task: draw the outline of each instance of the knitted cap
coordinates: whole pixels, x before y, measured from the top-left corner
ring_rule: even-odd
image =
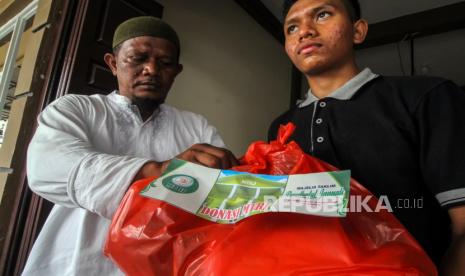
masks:
[[[177,48],[179,52],[180,48],[180,43],[178,35],[172,27],[160,19],[155,17],[149,16],[142,16],[129,19],[120,24],[116,29],[113,38],[113,43],[112,47],[114,48],[122,43],[127,40],[135,37],[144,36],[150,36],[154,37],[163,38],[173,43]]]

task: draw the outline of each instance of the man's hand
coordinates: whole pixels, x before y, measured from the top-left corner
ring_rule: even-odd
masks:
[[[175,158],[195,163],[205,166],[213,168],[222,169],[228,169],[239,164],[235,157],[229,150],[217,147],[207,144],[195,144],[187,150],[177,156]]]
[[[175,157],[180,159],[208,167],[220,169],[228,169],[239,164],[234,155],[229,150],[217,147],[207,144],[195,144],[185,151]],[[171,159],[163,162],[156,162],[154,161],[146,163],[139,171],[134,178],[134,181],[149,177],[158,177],[165,171],[171,161]]]

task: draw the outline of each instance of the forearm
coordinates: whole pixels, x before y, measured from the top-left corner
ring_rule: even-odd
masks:
[[[169,161],[161,162],[160,162],[151,161],[144,164],[137,173],[134,178],[134,181],[150,177],[158,177],[165,171],[169,164]]]
[[[465,205],[461,205],[449,209],[448,212],[451,219],[452,241],[447,252],[444,257],[443,262],[441,269],[441,275],[454,276],[465,275]]]
[[[29,184],[32,190],[46,199],[57,204],[71,208],[83,208],[107,218],[112,216],[125,192],[143,166],[151,160],[142,158],[112,155],[99,152],[83,147],[70,147],[52,146],[45,150],[38,142],[34,141],[31,145],[28,160],[28,172]]]
[[[96,149],[89,134],[89,122],[82,119],[85,115],[77,115],[80,111],[73,108],[72,104],[65,101],[64,107],[56,104],[48,108],[39,118],[39,126],[30,145],[28,155],[28,177],[30,186],[32,190],[47,199],[57,204],[72,208],[82,208],[105,217],[110,218],[119,205],[119,201],[124,195],[130,184],[137,180],[149,177],[159,177],[168,165],[170,161],[156,162],[148,158],[142,158],[109,154],[102,150]],[[234,156],[227,150],[199,144],[193,146],[177,156],[178,158],[208,166],[222,168],[229,168],[237,163]],[[221,140],[212,127],[205,142],[212,142],[221,143]]]
[[[465,234],[455,237],[448,250],[444,257],[443,262],[441,268],[442,273],[439,275],[452,276],[460,276],[465,275]]]

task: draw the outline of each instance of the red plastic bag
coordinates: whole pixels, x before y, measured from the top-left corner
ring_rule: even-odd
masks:
[[[128,275],[392,275],[437,275],[435,266],[413,238],[392,214],[383,209],[379,212],[348,212],[346,218],[331,218],[289,213],[269,213],[252,216],[235,224],[219,224],[205,220],[161,201],[141,197],[138,193],[154,179],[146,179],[133,184],[125,196],[113,219],[105,247],[105,254],[109,257]],[[258,142],[252,144],[236,170],[258,173],[277,174],[289,174],[331,171],[335,168],[304,153],[295,142],[285,143],[294,130],[294,126],[290,124],[280,129],[278,140],[270,143]],[[369,192],[355,181],[351,180],[351,196],[372,196]],[[379,202],[373,197],[367,204],[374,210]]]

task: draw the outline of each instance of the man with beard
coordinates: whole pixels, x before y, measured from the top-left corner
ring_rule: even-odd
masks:
[[[354,44],[363,43],[368,30],[368,23],[360,17],[360,6],[357,0],[286,0],[284,7],[285,50],[292,62],[305,76],[310,88],[306,100],[274,121],[269,130],[269,140],[275,139],[279,125],[292,122],[296,125],[296,131],[290,139],[295,141],[308,153],[342,169],[350,169],[353,176],[377,196],[387,196],[395,215],[418,241],[437,265],[442,264],[443,275],[465,275],[465,105],[465,93],[451,82],[440,78],[426,77],[388,77],[375,74],[367,68],[360,70],[355,61]]]
[[[202,116],[170,107],[163,103],[176,76],[183,70],[179,62],[180,46],[178,35],[168,24],[154,17],[136,17],[123,22],[115,31],[113,42],[114,51],[105,55],[104,59],[117,79],[119,89],[108,95],[67,95],[50,104],[38,117],[39,125],[28,149],[28,181],[33,191],[55,204],[32,250],[23,274],[28,275],[117,275],[122,274],[112,262],[103,256],[103,245],[111,219],[128,187],[136,180],[161,174],[174,157],[212,167],[226,169],[238,163],[232,153],[222,148],[224,144],[217,132]]]

